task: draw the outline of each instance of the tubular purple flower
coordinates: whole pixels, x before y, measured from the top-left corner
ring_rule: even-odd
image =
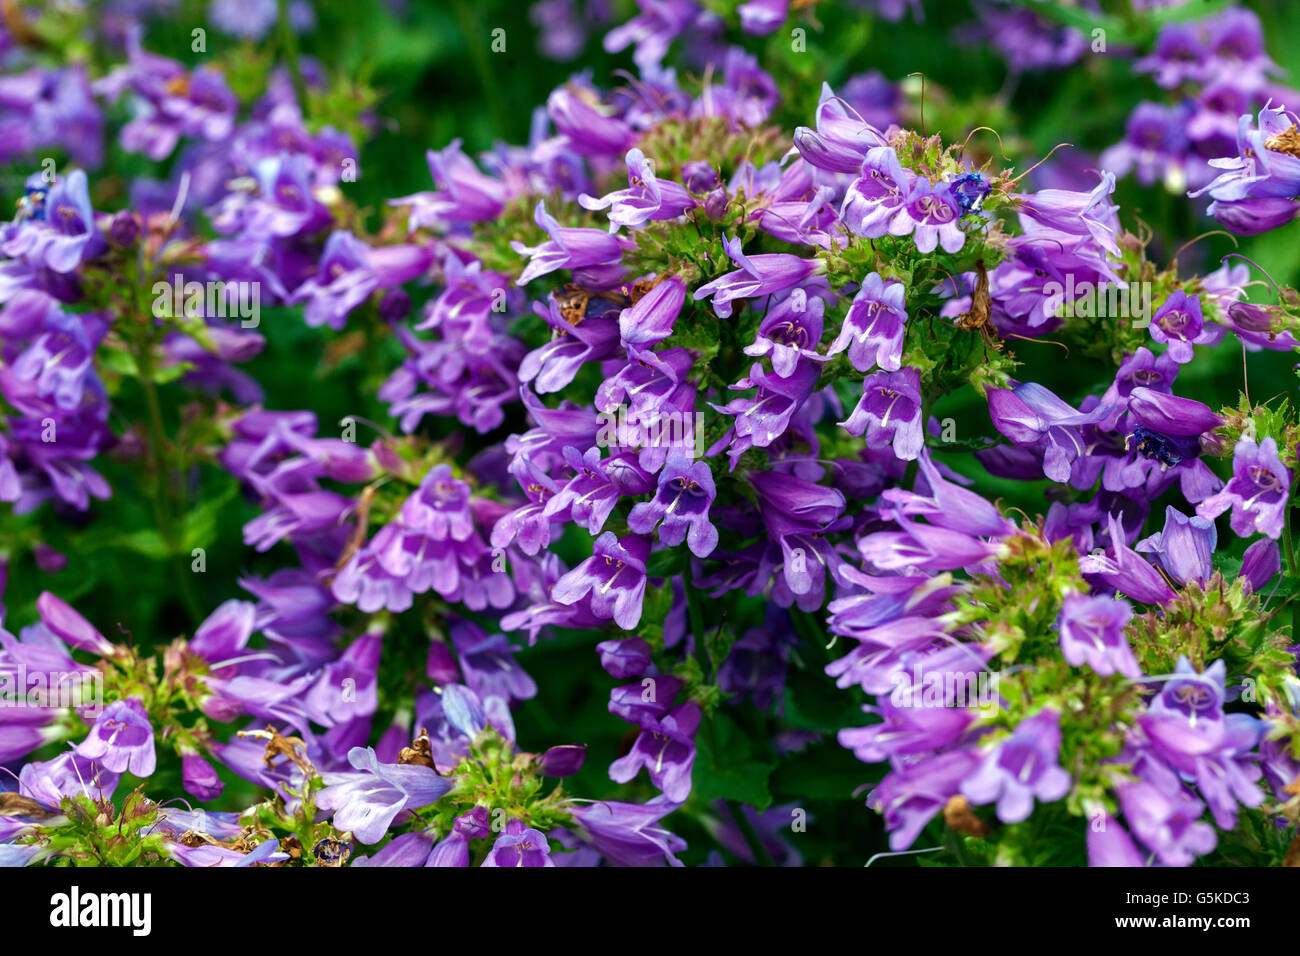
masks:
[[[1277,441],[1271,436],[1258,443],[1250,436],[1242,436],[1234,448],[1233,475],[1221,491],[1209,497],[1198,506],[1197,513],[1203,518],[1212,519],[1232,508],[1230,524],[1234,533],[1243,537],[1258,532],[1276,540],[1282,534],[1291,487],[1291,473],[1281,462]]]
[[[888,147],[883,133],[857,116],[849,106],[836,96],[828,83],[823,83],[816,116],[816,130],[798,126],[793,137],[794,147],[807,163],[819,169],[839,173],[858,173],[862,168],[864,160],[873,147]]]
[[[903,208],[912,192],[916,176],[901,166],[894,150],[887,146],[875,146],[868,151],[862,164],[859,177],[847,189],[841,209],[841,218],[847,228],[856,235],[871,238],[880,238],[890,233],[890,224]]]
[[[904,285],[900,282],[886,282],[875,272],[866,276],[847,313],[840,333],[828,349],[827,356],[834,355],[847,349],[854,368],[866,372],[876,365],[887,371],[896,372],[900,369],[907,317]]]
[[[1033,811],[1035,800],[1046,803],[1056,802],[1068,793],[1072,782],[1070,775],[1057,764],[1061,743],[1060,714],[1051,708],[1045,708],[1033,717],[1022,720],[1010,736],[997,743],[974,773],[963,781],[961,791],[977,805],[997,801],[997,816],[1002,822],[1010,824],[1025,821]]]
[[[656,281],[654,287],[619,315],[619,331],[621,339],[625,344],[643,346],[655,344],[669,336],[684,304],[686,291],[685,284],[675,276],[666,276]]]
[[[579,196],[579,204],[585,209],[593,211],[608,210],[611,233],[621,226],[634,227],[653,221],[663,221],[677,218],[698,204],[682,185],[668,180],[660,180],[655,175],[652,162],[637,147],[628,151],[625,159],[628,170],[628,188],[610,193],[600,198],[595,198],[584,193]]]
[[[557,220],[546,211],[544,200],[539,200],[533,220],[549,236],[548,240],[537,246],[530,247],[513,240],[510,245],[517,253],[529,257],[530,261],[519,277],[518,284],[522,286],[541,276],[560,269],[576,269],[617,264],[621,259],[624,251],[636,247],[633,241],[595,229],[562,227]]]
[[[1217,532],[1213,521],[1197,516],[1187,517],[1172,506],[1167,506],[1164,530],[1138,542],[1135,549],[1140,552],[1154,554],[1159,564],[1174,580],[1183,585],[1193,582],[1204,584],[1213,571],[1212,557],[1217,543]]]
[[[613,532],[604,532],[595,542],[592,556],[559,579],[552,590],[552,599],[560,604],[573,605],[586,598],[594,615],[602,619],[612,618],[617,625],[625,630],[632,630],[640,620],[646,584],[645,562],[649,552],[648,540],[635,534],[619,539]]]
[[[137,777],[151,776],[156,767],[156,758],[153,731],[142,703],[137,698],[129,698],[109,704],[98,718],[84,741],[76,747],[77,755],[96,760],[109,770],[118,773],[129,771]]]
[[[937,245],[950,254],[960,251],[966,238],[960,224],[962,214],[959,203],[953,198],[950,184],[936,186],[920,176],[912,185],[905,202],[891,220],[888,232],[895,236],[913,235],[917,250],[923,253],[933,252]]]
[[[717,494],[708,462],[690,462],[670,459],[660,474],[658,489],[653,501],[636,504],[628,515],[628,528],[639,534],[651,534],[658,525],[660,542],[674,547],[686,539],[692,553],[699,558],[708,557],[717,546],[718,532],[709,519],[709,508]]]
[[[863,395],[849,418],[839,424],[850,434],[863,435],[869,448],[878,449],[892,446],[895,454],[900,460],[911,461],[921,454],[924,444],[919,376],[915,369],[907,368],[895,372],[879,371],[865,377]]]
[[[826,263],[817,259],[803,259],[793,255],[782,253],[747,256],[743,253],[739,237],[725,239],[724,245],[730,258],[742,267],[715,279],[696,290],[692,298],[696,301],[712,296],[715,313],[723,319],[732,315],[732,302],[739,299],[753,298],[782,292],[799,285],[813,275],[824,271]]]
[[[1106,676],[1118,673],[1132,680],[1143,676],[1123,631],[1132,617],[1132,608],[1127,601],[1102,595],[1092,596],[1075,594],[1066,597],[1056,624],[1059,633],[1062,655],[1071,666],[1078,667],[1086,665],[1099,675]]]

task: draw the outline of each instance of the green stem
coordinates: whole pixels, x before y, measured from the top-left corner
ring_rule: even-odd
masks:
[[[768,867],[773,866],[774,862],[745,814],[740,803],[734,800],[727,800],[726,804],[733,819],[740,830],[752,854],[757,865]]]
[[[279,22],[280,38],[286,64],[290,73],[292,83],[304,121],[308,114],[307,88],[300,67],[296,35],[292,27],[289,12],[290,0],[279,0]]]
[[[152,504],[159,533],[164,542],[168,559],[175,568],[181,598],[188,612],[195,621],[202,619],[202,611],[180,557],[184,538],[185,511],[175,500],[174,489],[164,451],[166,437],[162,411],[154,378],[153,339],[152,334],[137,350],[137,367],[140,374],[140,382],[145,394],[148,415],[150,462],[154,477]]]
[[[498,91],[492,80],[492,72],[489,67],[481,28],[475,16],[465,0],[453,0],[452,6],[460,25],[464,45],[469,49],[476,73],[483,88],[483,92],[496,130],[504,130],[508,129]]]

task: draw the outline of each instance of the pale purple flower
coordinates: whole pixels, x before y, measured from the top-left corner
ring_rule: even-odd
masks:
[[[1056,626],[1059,633],[1062,655],[1071,666],[1078,667],[1086,665],[1102,677],[1118,673],[1133,680],[1141,677],[1141,671],[1123,631],[1133,614],[1131,606],[1126,600],[1100,595],[1091,596],[1072,594],[1065,598]]]
[[[922,411],[919,376],[915,369],[905,368],[899,371],[878,371],[865,377],[863,395],[849,418],[840,423],[851,435],[863,435],[869,448],[879,449],[892,446],[896,456],[903,461],[916,460],[925,444],[921,420]]]
[[[355,772],[326,772],[323,776],[326,787],[317,797],[317,807],[334,811],[334,824],[340,830],[351,831],[358,841],[368,844],[379,842],[384,836],[395,817],[404,809],[426,806],[435,802],[452,788],[455,780],[443,777],[428,767],[416,764],[405,765],[380,763],[373,748],[353,747],[348,753],[348,760]]]
[[[886,282],[873,271],[863,281],[848,310],[840,333],[828,349],[827,355],[834,355],[847,349],[854,368],[866,372],[876,365],[885,370],[895,373],[900,368],[907,316],[904,285],[900,282]]]
[[[1235,534],[1245,537],[1258,532],[1275,539],[1282,534],[1291,487],[1291,473],[1281,462],[1277,441],[1271,436],[1258,443],[1250,436],[1241,436],[1234,450],[1233,476],[1220,492],[1209,497],[1198,506],[1197,513],[1203,518],[1212,519],[1232,508],[1230,524]]]
[[[1046,707],[1035,716],[1021,721],[1011,736],[999,742],[984,758],[978,770],[961,784],[961,791],[977,805],[997,801],[997,816],[1005,823],[1018,823],[1027,819],[1033,810],[1035,800],[1049,804],[1064,797],[1071,787],[1071,776],[1057,764],[1061,741],[1060,716],[1055,710]]]
[[[79,756],[96,760],[109,770],[118,773],[128,771],[138,777],[149,777],[157,767],[153,731],[142,703],[137,698],[127,698],[108,705],[98,718],[84,741],[75,748]]]

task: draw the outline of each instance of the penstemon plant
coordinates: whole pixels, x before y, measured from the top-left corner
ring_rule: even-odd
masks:
[[[1007,81],[992,97],[952,80],[844,69],[882,22],[904,32],[920,2],[540,2],[516,22],[492,4],[433,12],[394,4],[214,3],[6,6],[0,32],[0,153],[16,212],[0,239],[0,864],[19,866],[596,866],[861,864],[889,855],[933,865],[1295,865],[1300,854],[1300,499],[1295,377],[1300,294],[1285,282],[1300,197],[1300,95],[1277,85],[1261,19],[1246,7],[1132,3],[1121,17],[1071,3],[978,4],[953,44],[990,51]],[[1142,73],[1180,97],[1173,108],[1145,102],[1093,124],[1101,155],[1040,146],[1032,86],[1049,76],[1068,105],[1083,71],[1114,100]],[[424,26],[465,39],[454,68],[482,86],[475,112],[395,80],[414,63],[453,55],[400,38]],[[528,75],[508,95],[492,80],[498,55],[562,78],[541,102]],[[364,27],[383,41],[379,82],[354,34]],[[927,22],[909,25],[929,45],[949,42]]]

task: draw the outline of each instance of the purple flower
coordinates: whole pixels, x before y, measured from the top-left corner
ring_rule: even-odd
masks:
[[[625,630],[632,630],[640,620],[646,584],[646,561],[649,551],[648,540],[633,534],[620,539],[613,532],[604,532],[595,542],[592,556],[559,579],[552,590],[552,600],[563,605],[574,605],[586,598],[592,613],[599,619],[611,619]]]
[[[338,829],[351,832],[361,843],[372,844],[382,839],[394,819],[403,809],[421,807],[434,803],[452,788],[454,780],[439,776],[433,769],[417,764],[405,765],[380,763],[373,748],[353,747],[348,753],[348,761],[356,772],[328,772],[322,775],[327,787],[318,794],[317,807],[334,811],[334,823]]]
[[[688,462],[670,459],[660,474],[658,487],[654,500],[634,505],[628,517],[628,528],[636,533],[648,535],[659,525],[659,539],[665,545],[676,546],[686,539],[692,553],[699,558],[709,557],[718,543],[718,532],[709,519],[709,508],[717,494],[708,462]]]
[[[394,206],[410,206],[409,228],[413,231],[419,228],[435,228],[447,223],[472,223],[489,221],[498,217],[504,208],[508,193],[502,182],[481,172],[461,150],[461,139],[455,139],[442,151],[428,150],[426,157],[431,176],[438,187],[437,191],[420,193],[389,201]]]
[[[823,83],[816,116],[816,130],[800,127],[796,129],[793,138],[794,146],[806,162],[819,169],[831,172],[857,174],[864,168],[864,159],[869,163],[873,148],[888,149],[884,134],[862,119],[853,109],[834,93],[829,84]]]
[[[52,633],[74,647],[91,652],[103,658],[112,658],[118,654],[118,649],[90,624],[86,619],[60,598],[48,591],[42,591],[36,603],[41,621]]]
[[[187,754],[182,759],[182,782],[185,790],[199,800],[204,801],[215,799],[222,793],[224,786],[212,765],[197,754]]]
[[[997,816],[1005,823],[1018,823],[1028,818],[1036,800],[1049,803],[1063,798],[1071,787],[1071,776],[1057,764],[1061,740],[1060,714],[1048,707],[1035,716],[1021,721],[1011,736],[999,742],[985,758],[977,771],[962,783],[961,791],[977,805],[997,801]]]
[[[1244,554],[1240,573],[1242,578],[1252,590],[1258,591],[1264,588],[1281,570],[1281,559],[1279,546],[1276,541],[1265,538],[1256,541],[1247,548]]]
[[[529,257],[530,261],[519,277],[518,283],[521,287],[536,278],[559,269],[579,269],[597,266],[607,266],[619,263],[625,250],[635,247],[632,241],[595,229],[562,227],[557,220],[546,211],[544,200],[539,200],[533,220],[550,238],[538,246],[530,247],[516,241],[511,241],[511,247],[518,253]]]
[[[777,30],[785,20],[790,0],[748,0],[737,8],[740,17],[742,31],[754,36],[765,36]]]
[[[863,395],[850,417],[840,424],[852,435],[864,435],[868,448],[878,449],[892,446],[895,454],[900,460],[911,461],[920,455],[924,445],[924,436],[921,420],[921,401],[919,375],[915,369],[906,368],[895,372],[879,371],[865,377]]]
[[[550,846],[544,834],[533,828],[526,827],[521,820],[511,819],[507,824],[481,865],[485,867],[554,867],[555,863],[550,856]]]
[[[596,648],[599,654],[602,668],[616,679],[625,679],[644,675],[651,662],[651,649],[649,644],[640,638],[633,637],[606,641],[598,644]]]
[[[327,325],[337,331],[344,327],[348,314],[379,289],[390,288],[417,277],[428,268],[433,256],[427,249],[413,245],[396,245],[372,249],[347,231],[339,230],[331,234],[325,245],[316,276],[308,279],[295,290],[290,300],[294,303],[307,302],[303,317],[309,326]]]
[[[1224,420],[1202,402],[1163,393],[1143,386],[1134,388],[1129,393],[1128,410],[1137,423],[1151,433],[1176,438],[1196,438],[1221,426]]]
[[[1188,866],[1199,856],[1209,853],[1218,844],[1213,826],[1199,820],[1206,806],[1179,787],[1174,793],[1166,793],[1147,781],[1122,785],[1118,792],[1125,818],[1134,834],[1163,864],[1171,866]]]
[[[841,211],[841,218],[850,231],[857,235],[870,238],[880,238],[890,233],[890,224],[902,210],[912,192],[915,176],[901,166],[894,150],[887,146],[876,146],[868,151],[862,164],[859,178],[851,184],[846,192]]]
[[[1115,186],[1115,173],[1102,171],[1100,183],[1090,192],[1081,192],[1059,189],[1043,189],[1031,194],[1021,194],[1016,197],[1022,201],[1018,208],[1021,213],[1057,231],[1069,234],[1087,236],[1113,255],[1120,256],[1120,250],[1114,238],[1119,227],[1118,208],[1111,199]]]
[[[925,178],[919,177],[913,184],[905,202],[890,222],[889,233],[896,236],[912,235],[918,250],[923,253],[933,252],[937,244],[950,254],[960,251],[964,244],[965,234],[960,225],[962,213],[949,185],[934,186]]]
[[[950,798],[960,792],[962,782],[975,771],[979,763],[978,756],[965,750],[951,750],[901,766],[887,775],[868,797],[867,805],[883,814],[886,828],[890,831],[889,846],[894,852],[905,850],[912,844],[928,822],[946,806]]]
[[[44,195],[41,219],[22,222],[13,230],[4,234],[3,253],[13,257],[24,257],[35,266],[41,266],[62,274],[73,272],[83,260],[97,253],[105,242],[96,225],[90,202],[87,177],[84,171],[77,169],[55,181]]]
[[[685,842],[657,824],[661,819],[678,809],[679,804],[658,798],[643,805],[608,801],[572,807],[571,811],[577,823],[581,836],[613,864],[626,866],[683,865],[674,854],[686,848]]]
[[[1143,603],[1160,605],[1172,600],[1175,596],[1162,575],[1138,553],[1127,546],[1123,527],[1118,516],[1112,513],[1108,517],[1111,554],[1100,552],[1083,556],[1079,559],[1079,569],[1087,576],[1094,576],[1106,585]]]
[[[1084,453],[1084,442],[1078,426],[1095,423],[1107,417],[1111,410],[1103,405],[1087,413],[1077,411],[1038,383],[1026,382],[1009,389],[990,389],[988,393],[989,411],[995,428],[1019,447],[1044,447],[1044,472],[1052,481],[1065,482],[1070,478],[1071,465]]]
[[[693,702],[688,702],[675,708],[659,720],[649,720],[641,725],[641,730],[629,753],[611,764],[609,771],[610,778],[616,782],[625,783],[633,779],[642,767],[648,770],[651,781],[662,790],[666,798],[677,803],[685,801],[691,791],[691,773],[696,755],[694,737],[701,719],[701,709]]]
[[[1056,624],[1063,656],[1071,666],[1078,667],[1086,665],[1099,675],[1106,676],[1118,673],[1131,679],[1141,678],[1141,671],[1123,632],[1132,617],[1132,609],[1127,601],[1102,595],[1092,596],[1073,594],[1066,597]]]
[[[85,740],[74,749],[79,756],[97,760],[109,770],[118,773],[128,771],[138,777],[149,777],[157,767],[153,731],[142,703],[135,697],[111,703],[99,716]]]
[[[684,303],[686,290],[684,283],[675,276],[665,276],[656,281],[653,287],[619,315],[619,331],[622,342],[630,345],[647,346],[659,342],[670,335]]]
[[[1217,334],[1205,325],[1199,296],[1189,296],[1180,288],[1171,294],[1153,316],[1149,328],[1151,337],[1156,341],[1167,345],[1169,355],[1177,362],[1181,364],[1191,361],[1194,353],[1193,344],[1213,344],[1221,335],[1221,331]]]
[[[632,148],[626,155],[629,185],[627,189],[616,191],[598,199],[585,194],[579,195],[579,204],[585,209],[596,211],[608,209],[611,233],[621,226],[634,227],[649,222],[675,219],[698,204],[682,185],[668,180],[659,180],[655,175],[652,162],[637,148]]]
[[[538,771],[543,777],[564,778],[576,774],[585,762],[586,745],[563,745],[549,748],[538,760]]]
[[[1138,181],[1145,187],[1161,181],[1176,189],[1182,188],[1186,181],[1185,156],[1188,150],[1186,126],[1190,106],[1167,106],[1143,101],[1133,111],[1127,120],[1124,140],[1104,151],[1100,158],[1100,166],[1120,176],[1126,175],[1135,168]]]
[[[546,503],[543,513],[551,521],[571,521],[586,529],[592,535],[598,534],[622,495],[644,493],[652,487],[652,479],[627,456],[616,455],[602,461],[600,448],[594,445],[582,456],[572,446],[564,449],[565,461],[575,474]]]
[[[510,701],[529,699],[537,695],[537,685],[514,658],[515,649],[504,635],[499,633],[489,635],[474,622],[452,617],[450,621],[450,633],[463,671],[466,684],[482,698],[497,697]]]
[[[897,372],[900,367],[907,318],[904,285],[899,282],[886,282],[874,271],[865,278],[846,315],[840,334],[828,349],[827,355],[834,355],[848,348],[850,361],[858,371],[869,371],[874,365],[891,372]]]
[[[1146,859],[1125,829],[1108,814],[1103,813],[1094,821],[1090,821],[1086,840],[1089,866],[1098,867],[1137,867],[1145,865]]]
[[[816,351],[824,329],[823,318],[826,302],[819,296],[809,299],[804,289],[795,289],[779,302],[770,307],[760,324],[753,343],[743,350],[745,354],[756,357],[770,354],[773,372],[785,379],[793,376],[801,359],[824,363],[829,358]]]
[[[1241,436],[1234,450],[1233,476],[1219,493],[1209,497],[1198,506],[1197,513],[1202,518],[1212,519],[1232,508],[1230,524],[1235,534],[1245,537],[1258,532],[1275,539],[1282,534],[1291,485],[1290,472],[1282,465],[1276,440],[1271,436],[1258,443],[1250,436]]]
[[[1213,521],[1194,516],[1189,518],[1171,506],[1167,506],[1164,530],[1148,537],[1136,545],[1136,551],[1154,554],[1159,564],[1174,580],[1183,585],[1193,582],[1204,584],[1213,571],[1212,557],[1217,543],[1217,532]]]
[[[547,99],[546,110],[557,129],[565,138],[569,149],[583,156],[600,157],[619,155],[627,149],[634,137],[633,131],[621,120],[609,115],[590,103],[577,88],[561,87],[554,90]]]
[[[793,255],[781,253],[746,256],[742,251],[740,237],[725,239],[724,246],[728,255],[740,268],[717,278],[694,291],[693,300],[698,300],[712,296],[715,313],[722,318],[731,317],[733,300],[759,297],[785,291],[801,284],[811,276],[823,270],[824,263],[816,259],[803,259]]]
[[[1258,235],[1286,225],[1300,215],[1300,203],[1286,197],[1259,196],[1236,200],[1213,200],[1206,212],[1230,231],[1238,235],[1249,236]]]

